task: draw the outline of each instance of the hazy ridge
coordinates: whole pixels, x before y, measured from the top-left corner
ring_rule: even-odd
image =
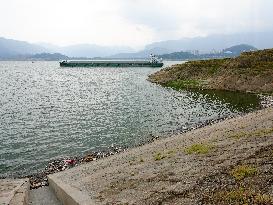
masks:
[[[210,52],[214,50],[222,50],[229,47],[240,44],[249,44],[259,49],[272,48],[273,46],[273,32],[254,32],[252,33],[243,33],[228,35],[213,35],[205,37],[187,38],[183,38],[175,40],[156,42],[146,45],[144,49],[136,52],[131,47],[113,46],[103,46],[92,44],[80,44],[62,47],[46,43],[35,44],[21,41],[3,38],[0,38],[0,59],[3,59],[25,55],[32,55],[40,53],[59,53],[71,57],[86,57],[90,58],[97,57],[120,58],[145,58],[151,53],[158,55],[181,51],[189,51],[198,50],[203,53]]]

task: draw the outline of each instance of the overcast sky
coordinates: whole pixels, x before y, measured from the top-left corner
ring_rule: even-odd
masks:
[[[150,42],[188,37],[203,36],[212,34],[227,33],[233,33],[255,31],[264,31],[273,30],[273,0],[0,0],[0,36],[4,37],[32,42],[47,42],[59,45],[68,45],[82,43],[92,43],[102,45],[114,45],[129,46],[139,48]]]

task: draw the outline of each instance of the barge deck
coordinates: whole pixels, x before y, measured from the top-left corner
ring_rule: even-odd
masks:
[[[163,65],[162,61],[157,58],[153,55],[152,54],[150,60],[78,60],[62,61],[60,62],[60,66],[63,67],[162,67]]]

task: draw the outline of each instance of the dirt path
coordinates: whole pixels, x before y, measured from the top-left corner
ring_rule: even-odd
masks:
[[[273,108],[268,108],[245,116],[231,119],[186,133],[159,140],[104,159],[92,162],[55,174],[61,181],[87,194],[98,204],[223,204],[273,204]]]

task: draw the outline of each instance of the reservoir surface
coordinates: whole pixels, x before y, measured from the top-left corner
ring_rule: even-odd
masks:
[[[165,136],[207,121],[231,115],[235,115],[251,111],[258,107],[258,98],[254,95],[226,92],[213,92],[177,91],[169,88],[165,88],[147,81],[148,75],[160,69],[152,68],[60,68],[58,62],[0,62],[0,176],[34,173],[38,170],[44,168],[48,161],[62,157],[80,155],[93,151],[105,149],[111,145],[132,147],[146,141],[153,135]],[[178,62],[165,62],[166,66]]]

